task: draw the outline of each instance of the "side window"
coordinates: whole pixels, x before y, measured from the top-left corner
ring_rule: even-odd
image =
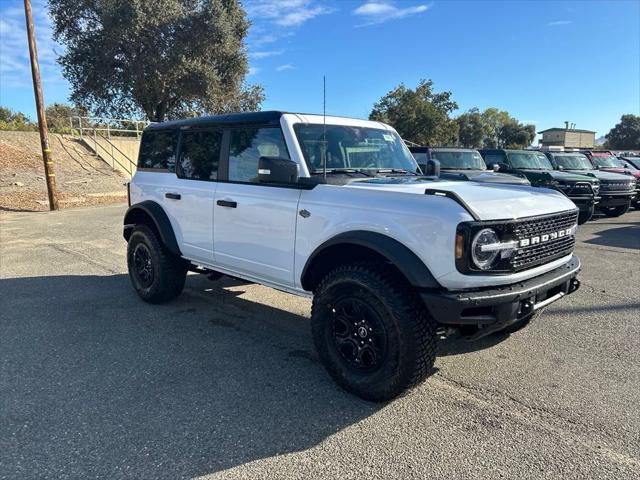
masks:
[[[502,154],[486,154],[484,157],[485,163],[489,166],[493,164],[506,163],[506,161]]]
[[[170,172],[175,172],[176,156],[175,158],[177,144],[178,132],[168,130],[147,131],[142,135],[138,164],[138,168],[166,169]]]
[[[424,152],[412,152],[412,154],[418,164],[425,164],[427,161],[427,154]]]
[[[259,158],[263,156],[290,159],[281,129],[277,127],[266,127],[264,128],[244,128],[231,130],[231,134],[229,154],[229,180],[233,181],[258,183],[258,166]]]
[[[218,171],[219,160],[222,138],[222,131],[197,131],[193,132],[183,132],[177,174],[179,178],[198,180],[216,180]]]

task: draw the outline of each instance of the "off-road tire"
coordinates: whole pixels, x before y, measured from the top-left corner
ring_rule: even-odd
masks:
[[[600,209],[603,214],[609,217],[618,217],[628,212],[630,208],[630,202],[623,205],[618,206],[614,207],[601,207]]]
[[[578,217],[578,225],[581,225],[589,221],[593,216],[595,211],[595,207],[592,205],[588,210],[580,211]]]
[[[160,241],[154,231],[145,225],[140,225],[135,227],[128,241],[127,254],[127,261],[130,280],[138,295],[146,302],[156,304],[168,302],[179,296],[184,287],[189,263],[168,251]],[[148,254],[150,258],[151,276],[151,281],[144,281],[137,269],[135,255]]]
[[[366,400],[379,402],[393,399],[424,380],[432,370],[437,349],[436,325],[424,305],[410,285],[393,270],[367,262],[339,266],[324,277],[315,292],[312,306],[311,321],[312,335],[320,360],[336,382],[346,390]],[[368,305],[378,316],[386,332],[386,355],[378,368],[371,372],[358,371],[344,359],[334,339],[335,331],[333,306],[350,297]]]

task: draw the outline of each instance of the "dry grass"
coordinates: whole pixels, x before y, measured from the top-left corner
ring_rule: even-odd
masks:
[[[65,208],[126,202],[126,178],[102,161],[72,137],[59,135],[51,135],[50,140],[59,195],[60,208]],[[38,211],[49,210],[39,136],[37,132],[14,132],[0,131],[0,211]]]

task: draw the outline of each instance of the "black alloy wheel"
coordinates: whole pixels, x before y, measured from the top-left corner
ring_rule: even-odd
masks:
[[[386,359],[387,349],[387,334],[383,322],[378,313],[358,298],[347,296],[336,301],[332,309],[332,322],[334,346],[348,366],[360,372],[372,372],[378,369]]]

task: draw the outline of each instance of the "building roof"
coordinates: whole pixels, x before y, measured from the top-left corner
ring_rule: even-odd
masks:
[[[538,134],[542,134],[546,132],[555,131],[563,131],[579,133],[591,133],[595,134],[597,132],[588,130],[575,129],[559,128],[555,127],[557,128],[551,128],[541,131],[537,132]]]

